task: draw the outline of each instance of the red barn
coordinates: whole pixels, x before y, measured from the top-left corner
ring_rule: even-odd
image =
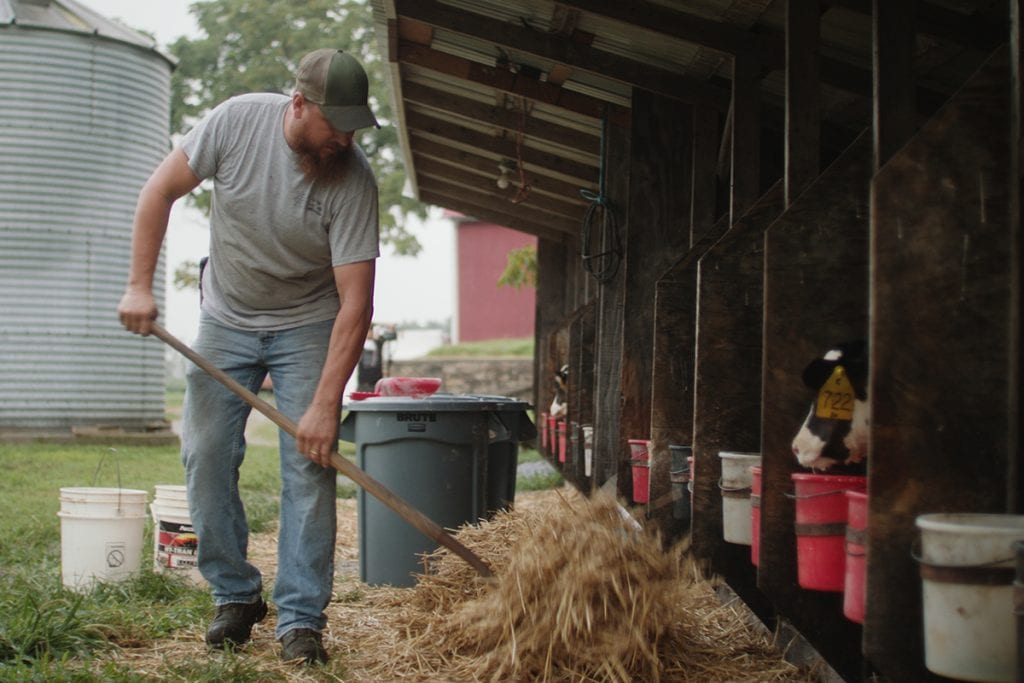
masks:
[[[532,285],[516,288],[497,284],[506,267],[508,255],[512,250],[528,246],[536,246],[537,238],[529,234],[467,217],[451,215],[456,224],[457,279],[457,302],[454,327],[456,343],[494,339],[532,337],[534,333],[535,311],[535,289]]]

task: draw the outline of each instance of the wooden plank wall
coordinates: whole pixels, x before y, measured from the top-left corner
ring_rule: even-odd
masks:
[[[869,659],[894,680],[922,680],[922,640],[905,634],[922,634],[919,570],[911,557],[917,514],[942,511],[1009,512],[1015,497],[1016,429],[1014,404],[1021,390],[1014,370],[1019,346],[1019,322],[1013,273],[1021,267],[1014,247],[1018,227],[1010,212],[1009,70],[1007,50],[995,55],[916,136],[885,164],[873,180],[875,201],[872,228],[871,400],[873,416],[868,557],[886,559],[869,563],[865,648]]]
[[[607,195],[617,215],[625,258],[613,279],[599,283],[582,276],[570,249],[542,240],[539,255],[542,295],[538,302],[538,406],[550,405],[550,374],[565,361],[575,377],[573,421],[595,424],[593,481],[582,479],[582,458],[567,462],[566,475],[587,490],[617,476],[617,492],[627,499],[631,493],[627,438],[653,438],[652,501],[670,490],[668,443],[693,443],[696,458],[693,549],[761,615],[768,611],[793,625],[846,680],[860,680],[874,667],[888,681],[930,680],[921,656],[919,579],[910,556],[914,515],[930,508],[1006,510],[1020,509],[1019,429],[1020,383],[1020,122],[1019,83],[1011,80],[1007,56],[994,60],[904,148],[915,123],[907,111],[906,26],[907,14],[875,1],[878,50],[900,49],[895,68],[876,73],[875,129],[863,132],[822,174],[814,171],[814,115],[788,121],[787,177],[758,199],[751,168],[762,168],[757,132],[756,63],[735,63],[735,101],[742,104],[732,164],[738,170],[728,204],[734,226],[697,227],[716,212],[708,202],[708,175],[702,175],[696,200],[696,159],[711,159],[710,149],[678,131],[718,129],[714,117],[640,91],[634,94],[632,131],[606,130]],[[869,479],[871,494],[867,621],[864,629],[843,617],[841,594],[805,590],[798,587],[792,473],[800,470],[789,447],[813,397],[800,381],[804,365],[837,342],[860,338],[870,338],[873,424]],[[753,571],[747,547],[730,547],[721,540],[720,450],[761,450],[764,460],[760,570]],[[791,48],[813,54],[813,26],[803,25]],[[662,529],[671,524],[665,509],[653,513]],[[874,179],[878,155],[889,160]]]
[[[618,271],[609,281],[598,284],[596,298],[597,304],[595,344],[594,395],[594,432],[595,484],[599,486],[618,474],[620,465],[621,376],[619,371],[623,346],[624,305],[626,286],[621,263]],[[631,169],[629,162],[632,144],[630,130],[607,125],[605,134],[606,168],[615,170],[606,174],[605,192],[618,224],[618,245],[623,248],[630,235],[632,219],[630,215],[629,194]],[[615,245],[610,244],[606,237],[600,244],[601,251],[611,250]]]
[[[570,442],[566,461],[563,471],[564,477],[573,482],[578,489],[586,493],[591,490],[593,477],[585,472],[582,425],[593,425],[595,376],[594,369],[595,355],[596,307],[593,301],[576,310],[569,322],[569,354],[570,376],[569,389],[570,421],[569,430]]]
[[[651,380],[651,412],[649,431],[651,442],[650,500],[657,502],[648,511],[648,517],[654,521],[667,539],[674,539],[685,531],[676,527],[671,504],[671,444],[691,445],[693,441],[693,426],[694,406],[693,392],[695,368],[694,350],[697,328],[697,272],[699,259],[726,230],[729,217],[725,216],[701,237],[689,251],[659,279],[655,286],[654,351]]]
[[[763,606],[764,597],[752,594],[757,578],[748,547],[724,542],[721,494],[718,484],[721,474],[719,451],[756,452],[760,450],[761,430],[762,331],[763,317],[764,231],[783,210],[782,184],[780,180],[701,257],[698,268],[697,309],[693,423],[693,446],[695,461],[694,490],[695,512],[692,534],[693,553],[708,564],[710,572],[723,576],[748,604]]]
[[[814,396],[802,384],[801,375],[807,363],[841,341],[866,338],[868,329],[868,264],[869,194],[872,166],[872,135],[867,130],[768,228],[765,240],[763,372],[762,401],[763,408],[761,446],[763,466],[761,510],[761,560],[757,584],[777,608],[844,677],[860,675],[860,626],[843,618],[842,594],[803,590],[798,587],[795,542],[791,473],[800,470],[791,452],[791,443]]]
[[[691,130],[692,107],[637,90],[633,99],[633,138],[630,165],[630,230],[626,241],[624,317],[623,341],[620,367],[622,402],[619,448],[621,462],[620,493],[631,495],[631,476],[627,439],[650,439],[654,348],[655,290],[657,281],[668,268],[689,250],[692,141],[689,136],[676,134],[679,129]],[[666,483],[669,475],[667,463],[658,462],[651,478],[663,475]],[[679,353],[692,353],[689,347],[679,347]]]
[[[1010,142],[1011,164],[1010,220],[1013,240],[1010,250],[1014,255],[1016,267],[1012,277],[1011,288],[1019,292],[1024,288],[1022,273],[1024,266],[1024,236],[1022,232],[1022,196],[1024,192],[1024,46],[1024,0],[1013,0],[1010,4],[1010,30],[1009,47],[1010,79]],[[1024,387],[1024,344],[1022,330],[1024,326],[1024,296],[1018,295],[1015,310],[1010,313],[1016,316],[1015,340],[1017,345],[1016,442],[1015,475],[1010,478],[1016,481],[1012,511],[1024,515],[1024,427],[1024,402],[1020,393]]]
[[[546,413],[554,397],[552,377],[557,365],[558,359],[551,346],[553,336],[562,325],[567,305],[564,267],[569,251],[563,244],[541,238],[537,246],[538,276],[535,322],[535,342],[534,403],[537,419],[541,419],[541,413]]]
[[[720,136],[718,113],[705,107],[693,107],[691,192],[689,252],[656,283],[654,331],[654,362],[652,380],[652,398],[651,431],[653,467],[647,516],[662,532],[668,543],[689,532],[689,519],[676,519],[674,497],[684,492],[674,490],[671,479],[672,455],[669,444],[691,445],[693,405],[691,395],[693,362],[692,353],[695,329],[694,295],[696,288],[694,263],[724,230],[727,216],[716,226],[718,140]]]

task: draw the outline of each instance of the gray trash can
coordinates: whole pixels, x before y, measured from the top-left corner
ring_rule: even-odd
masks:
[[[502,397],[437,394],[426,398],[396,397],[374,397],[348,404],[349,413],[341,424],[341,438],[356,444],[357,462],[361,469],[444,528],[452,529],[481,520],[513,502],[519,441],[535,437],[535,430],[526,413],[528,403]],[[359,490],[357,501],[361,580],[372,585],[413,586],[412,574],[424,571],[420,555],[434,550],[438,545],[369,494]]]
[[[526,412],[531,407],[528,403],[507,397],[484,395],[475,395],[464,398],[483,403],[490,414],[489,425],[489,437],[485,513],[488,518],[500,510],[510,508],[514,501],[518,459],[519,442],[535,440],[538,432]]]

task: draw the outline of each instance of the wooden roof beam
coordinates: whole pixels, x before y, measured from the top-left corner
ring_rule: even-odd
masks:
[[[573,243],[579,231],[579,225],[552,220],[550,216],[536,212],[529,212],[512,206],[513,211],[508,211],[491,201],[484,195],[478,195],[448,184],[431,182],[420,188],[419,197],[422,201],[462,213],[483,220],[565,244]]]
[[[452,147],[440,142],[419,136],[416,141],[415,154],[422,159],[427,159],[454,166],[472,170],[478,173],[497,176],[497,162],[491,157],[474,153],[468,150]],[[583,205],[587,203],[579,194],[581,187],[577,184],[569,183],[551,176],[525,169],[527,182],[533,187],[533,192],[556,198],[562,201]],[[596,185],[584,189],[596,192]]]
[[[452,166],[436,160],[417,158],[415,165],[420,184],[427,178],[443,181],[486,195],[493,201],[498,203],[507,202],[518,206],[544,211],[568,220],[581,221],[586,210],[585,206],[577,205],[543,195],[532,191],[532,186],[527,183],[528,190],[520,197],[517,173],[510,174],[508,187],[503,189],[497,186],[496,179],[498,175],[497,168],[488,174],[481,174]]]
[[[756,35],[733,26],[640,0],[625,2],[618,0],[559,0],[559,4],[593,15],[601,16],[653,32],[702,46],[729,55],[754,52],[760,57],[763,48],[758,44]],[[777,50],[783,50],[781,44]]]
[[[918,2],[914,5],[916,30],[917,34],[930,36],[940,40],[980,50],[987,54],[1009,38],[1008,28],[997,25],[984,16],[977,12],[966,14],[925,2]],[[838,7],[867,16],[872,16],[872,0],[822,0],[825,7]]]
[[[505,68],[486,65],[406,41],[400,41],[398,48],[400,62],[406,63],[492,88],[517,96],[551,105],[600,121],[606,113],[611,124],[622,127],[630,127],[630,109],[609,102],[564,89],[556,85],[518,74]]]
[[[698,45],[733,56],[743,54],[756,58],[760,65],[762,76],[785,67],[785,36],[777,31],[765,30],[754,32],[742,30],[727,24],[712,21],[684,12],[655,5],[641,0],[625,3],[614,0],[590,0],[586,2],[576,1],[560,3],[588,13],[612,19]],[[872,71],[865,67],[818,55],[820,83],[866,98],[872,97]],[[931,116],[947,99],[946,95],[918,86],[917,92],[921,115]],[[838,2],[860,3],[865,0],[834,0]]]
[[[494,106],[475,100],[432,88],[425,84],[407,79],[403,83],[402,92],[404,100],[447,114],[469,119],[499,128],[510,134],[522,133],[529,138],[567,147],[597,157],[600,151],[600,141],[598,135],[591,135],[576,129],[540,120],[531,116],[524,117],[521,111]]]
[[[585,164],[568,159],[560,155],[548,153],[525,146],[518,150],[514,140],[494,137],[440,118],[435,118],[418,111],[413,110],[406,113],[406,126],[411,134],[422,133],[488,152],[497,156],[515,159],[520,156],[525,169],[533,166],[547,169],[552,172],[579,181],[584,185],[596,185],[598,173],[598,166]]]
[[[503,48],[531,54],[540,58],[587,71],[674,99],[689,103],[710,106],[722,111],[728,107],[729,94],[702,81],[596,49],[580,41],[568,40],[562,35],[544,32],[482,16],[431,0],[399,0],[396,5],[400,17],[404,17],[492,43]]]

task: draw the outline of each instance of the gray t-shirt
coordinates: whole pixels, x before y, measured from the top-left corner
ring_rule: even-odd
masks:
[[[278,94],[252,94],[231,98],[217,107],[182,138],[181,147],[193,172],[201,179],[213,178],[209,263],[203,273],[203,310],[225,324],[243,329],[278,330],[335,318],[340,307],[332,267],[379,257],[378,193],[375,179],[365,155],[355,142],[349,170],[340,183],[309,182],[297,165],[297,157],[285,141],[282,123],[291,98]]]

